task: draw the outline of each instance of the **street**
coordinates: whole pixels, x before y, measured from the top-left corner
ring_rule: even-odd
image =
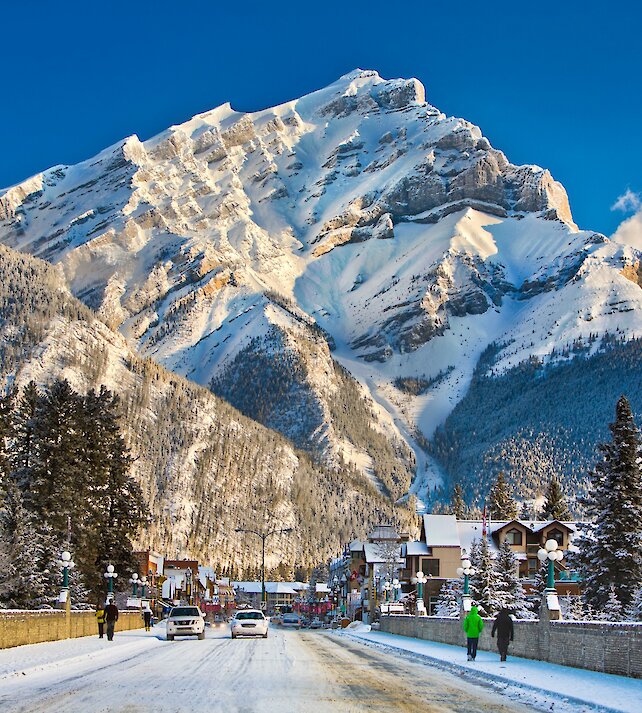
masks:
[[[467,713],[503,713],[533,710],[480,686],[465,682],[453,675],[393,654],[375,650],[353,639],[328,632],[283,630],[273,626],[268,639],[230,639],[228,627],[208,629],[205,641],[187,639],[165,642],[163,626],[157,626],[150,634],[140,630],[118,633],[112,643],[93,637],[34,645],[0,651],[0,705],[5,713],[50,711],[79,713],[105,711],[172,713],[182,711],[219,711],[228,713],[319,712],[350,713],[359,711],[404,712],[463,711]]]

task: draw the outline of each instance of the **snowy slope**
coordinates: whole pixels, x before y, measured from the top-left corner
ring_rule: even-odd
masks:
[[[444,115],[426,101],[424,88],[417,79],[383,80],[376,72],[355,70],[323,89],[283,105],[253,113],[237,113],[226,103],[144,142],[133,135],[82,164],[52,168],[0,194],[0,241],[61,265],[74,294],[133,342],[138,352],[205,386],[230,374],[231,365],[256,342],[277,332],[282,343],[308,366],[305,387],[317,405],[323,427],[310,426],[318,449],[333,463],[340,454],[367,468],[369,454],[332,431],[332,395],[339,388],[330,363],[336,358],[358,379],[371,401],[371,426],[384,432],[392,444],[401,437],[414,449],[420,479],[414,490],[441,476],[416,444],[429,437],[465,392],[480,354],[492,341],[504,345],[495,367],[501,371],[531,357],[550,359],[554,349],[606,331],[631,336],[641,333],[640,251],[575,226],[564,188],[538,166],[514,166],[470,122]],[[419,377],[432,384],[423,394],[410,394],[394,386],[397,377]],[[313,322],[325,330],[327,346],[317,340],[311,354],[309,330],[302,322]],[[299,311],[297,319],[268,296],[270,292],[292,300]],[[287,433],[291,418],[268,424]],[[235,404],[233,385],[228,380],[226,396]],[[254,385],[261,399],[261,378]]]

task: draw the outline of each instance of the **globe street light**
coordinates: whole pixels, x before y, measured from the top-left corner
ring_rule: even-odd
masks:
[[[63,589],[68,592],[69,586],[69,570],[75,566],[75,563],[72,561],[70,552],[65,550],[61,554],[61,558],[58,562],[58,564],[63,570]]]
[[[543,563],[547,561],[548,565],[546,589],[555,592],[554,562],[563,560],[563,551],[559,547],[557,541],[553,539],[548,539],[543,548],[538,549],[537,558]]]
[[[142,592],[142,598],[146,598],[147,578],[144,574],[139,582],[141,582]]]
[[[113,580],[119,576],[114,570],[115,569],[113,565],[109,564],[106,569],[104,576],[108,582],[108,593],[113,596]]]
[[[399,580],[395,578],[392,583],[393,590],[394,594],[393,595],[394,601],[398,601],[400,593],[401,588],[402,586]]]
[[[384,592],[384,602],[388,601],[389,594],[392,590],[393,586],[390,582],[391,581],[386,580],[382,588]]]
[[[132,595],[133,597],[137,597],[138,591],[138,586],[139,582],[138,580],[139,576],[137,573],[133,573],[130,579],[129,578],[129,583],[132,584]]]
[[[464,586],[463,595],[468,597],[469,593],[469,577],[474,575],[476,572],[469,559],[465,558],[462,558],[462,565],[456,571],[459,577],[464,576]]]
[[[423,586],[426,582],[428,578],[423,571],[418,571],[414,579],[415,579],[417,586],[417,614],[419,614],[420,610],[425,610],[425,605],[423,599]]]

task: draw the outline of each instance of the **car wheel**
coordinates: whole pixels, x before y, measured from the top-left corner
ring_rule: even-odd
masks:
[[[200,640],[204,640],[205,638],[205,636],[204,632],[198,634],[198,639]]]
[[[263,633],[263,638],[268,638],[268,634],[267,631],[264,635]]]
[[[173,641],[174,639],[174,635],[169,635],[168,633],[167,638],[168,641]]]
[[[236,638],[236,634],[232,633],[231,636],[232,639],[235,639]]]

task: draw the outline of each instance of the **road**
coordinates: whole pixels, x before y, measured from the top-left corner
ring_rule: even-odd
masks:
[[[362,713],[366,711],[410,713],[461,711],[467,713],[514,713],[534,710],[483,687],[458,679],[454,675],[385,651],[375,650],[354,639],[329,632],[271,629],[269,639],[231,639],[226,628],[208,630],[206,640],[184,639],[167,642],[159,625],[153,632],[133,631],[117,634],[114,643],[92,637],[0,651],[0,709],[5,713],[34,713],[55,711],[59,713],[193,713],[197,712],[254,713]]]

